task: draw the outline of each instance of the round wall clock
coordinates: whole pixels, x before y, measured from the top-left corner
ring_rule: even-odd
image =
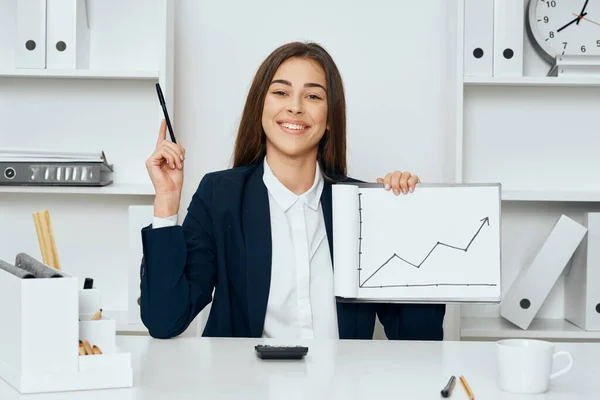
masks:
[[[553,63],[558,55],[600,55],[600,0],[529,0],[526,19],[527,30],[533,45],[537,52],[549,63]]]

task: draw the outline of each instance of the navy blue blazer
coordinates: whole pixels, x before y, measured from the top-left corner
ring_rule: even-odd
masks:
[[[141,230],[143,256],[140,270],[141,288],[140,304],[142,321],[153,338],[170,338],[181,334],[204,307],[212,301],[211,310],[202,336],[219,337],[261,337],[267,307],[271,274],[271,230],[268,192],[262,180],[264,167],[262,163],[210,173],[204,176],[191,200],[183,225],[154,229],[148,226]],[[382,323],[387,339],[408,340],[442,340],[445,304],[389,304],[337,302],[337,314],[340,339],[372,339],[376,315]],[[321,201],[331,254],[333,256],[331,182],[325,180]],[[344,178],[340,181],[356,181],[350,178]]]

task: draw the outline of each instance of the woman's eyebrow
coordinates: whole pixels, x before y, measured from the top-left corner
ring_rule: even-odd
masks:
[[[290,81],[282,79],[276,79],[271,82],[271,84],[280,83],[291,87],[292,85]],[[321,88],[326,92],[327,92],[326,88],[322,85],[317,83],[305,83],[304,86],[305,88],[312,87],[317,87]]]

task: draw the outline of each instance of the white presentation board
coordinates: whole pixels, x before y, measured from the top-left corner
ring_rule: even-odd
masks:
[[[379,184],[339,184],[333,184],[333,218],[335,293],[339,299],[363,301],[434,302],[467,302],[498,303],[501,298],[501,184],[418,184],[414,192],[396,196]]]

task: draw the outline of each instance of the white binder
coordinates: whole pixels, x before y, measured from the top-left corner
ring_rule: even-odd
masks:
[[[464,76],[486,76],[491,77],[493,73],[493,46],[494,24],[494,0],[465,0],[464,11]]]
[[[514,77],[523,75],[523,69],[524,25],[524,0],[494,0],[494,28],[493,39],[494,43],[493,58],[493,72],[494,76],[510,76]]]
[[[587,231],[586,227],[562,214],[546,239],[542,247],[530,266],[522,269],[509,289],[501,303],[500,312],[501,316],[523,329],[527,329],[567,264],[580,244]]]
[[[85,69],[89,68],[89,50],[90,44],[88,14],[85,0],[47,0],[47,69]]]
[[[585,330],[594,331],[600,331],[600,212],[591,212],[586,214],[584,225],[588,228],[587,238],[582,242],[581,246],[575,253],[571,267],[565,277],[565,319]]]
[[[15,47],[15,68],[22,69],[44,69],[46,66],[46,0],[20,0],[16,2],[17,4],[17,31]]]

